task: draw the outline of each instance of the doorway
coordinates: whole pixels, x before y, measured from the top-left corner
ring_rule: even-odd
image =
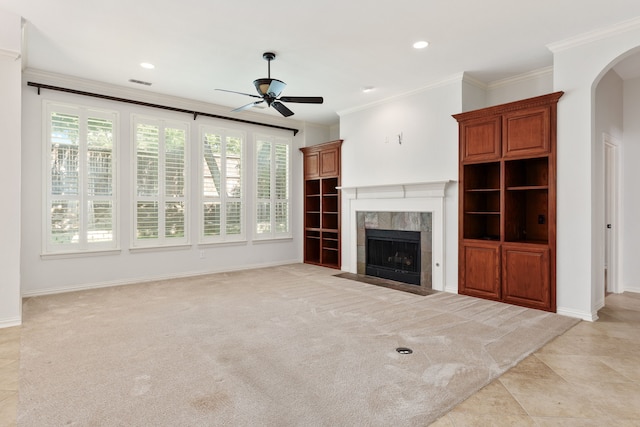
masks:
[[[618,177],[619,149],[619,142],[609,134],[603,134],[604,156],[604,199],[605,236],[604,283],[605,295],[612,293],[619,293],[618,276],[618,230],[620,225],[619,220],[619,181]]]

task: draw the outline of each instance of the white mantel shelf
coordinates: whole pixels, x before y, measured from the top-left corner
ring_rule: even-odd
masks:
[[[392,184],[352,186],[342,186],[337,188],[350,195],[349,198],[360,199],[364,198],[368,199],[389,198],[402,198],[445,197],[446,186],[454,181],[450,180],[445,181],[424,182],[416,183]]]

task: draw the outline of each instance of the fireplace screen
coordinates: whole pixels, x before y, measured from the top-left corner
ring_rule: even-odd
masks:
[[[416,231],[382,230],[378,229],[366,229],[366,275],[389,279],[411,284],[420,285],[420,260],[421,256],[420,241],[420,232]]]

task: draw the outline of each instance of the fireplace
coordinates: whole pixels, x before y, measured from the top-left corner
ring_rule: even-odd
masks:
[[[421,263],[420,232],[416,231],[387,230],[382,229],[366,229],[366,256],[365,271],[366,275],[378,277],[420,286],[421,277]]]
[[[402,286],[413,290],[417,289],[426,293],[431,290],[457,292],[457,280],[452,280],[449,288],[445,283],[445,271],[451,271],[455,278],[455,268],[445,268],[445,227],[444,216],[446,196],[445,191],[450,181],[433,181],[418,183],[358,186],[341,186],[342,208],[341,228],[342,232],[342,268],[345,272],[366,276],[365,266],[366,262],[366,230],[371,229],[414,231],[420,232],[421,269],[420,276],[420,286],[407,284]],[[456,221],[450,221],[448,227],[452,237],[449,247],[450,258],[454,260],[457,255]],[[376,280],[394,282],[387,279],[376,278]]]

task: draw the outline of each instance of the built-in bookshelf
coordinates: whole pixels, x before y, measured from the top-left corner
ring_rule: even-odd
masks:
[[[459,174],[459,293],[551,311],[556,311],[555,292],[556,209],[555,169],[556,165],[556,105],[563,92],[556,93],[454,115],[459,124],[460,163]]]
[[[304,251],[303,259],[305,263],[315,264],[333,268],[340,268],[341,264],[340,225],[340,213],[341,204],[340,189],[340,151],[343,140],[335,140],[327,143],[301,148],[304,156]]]

